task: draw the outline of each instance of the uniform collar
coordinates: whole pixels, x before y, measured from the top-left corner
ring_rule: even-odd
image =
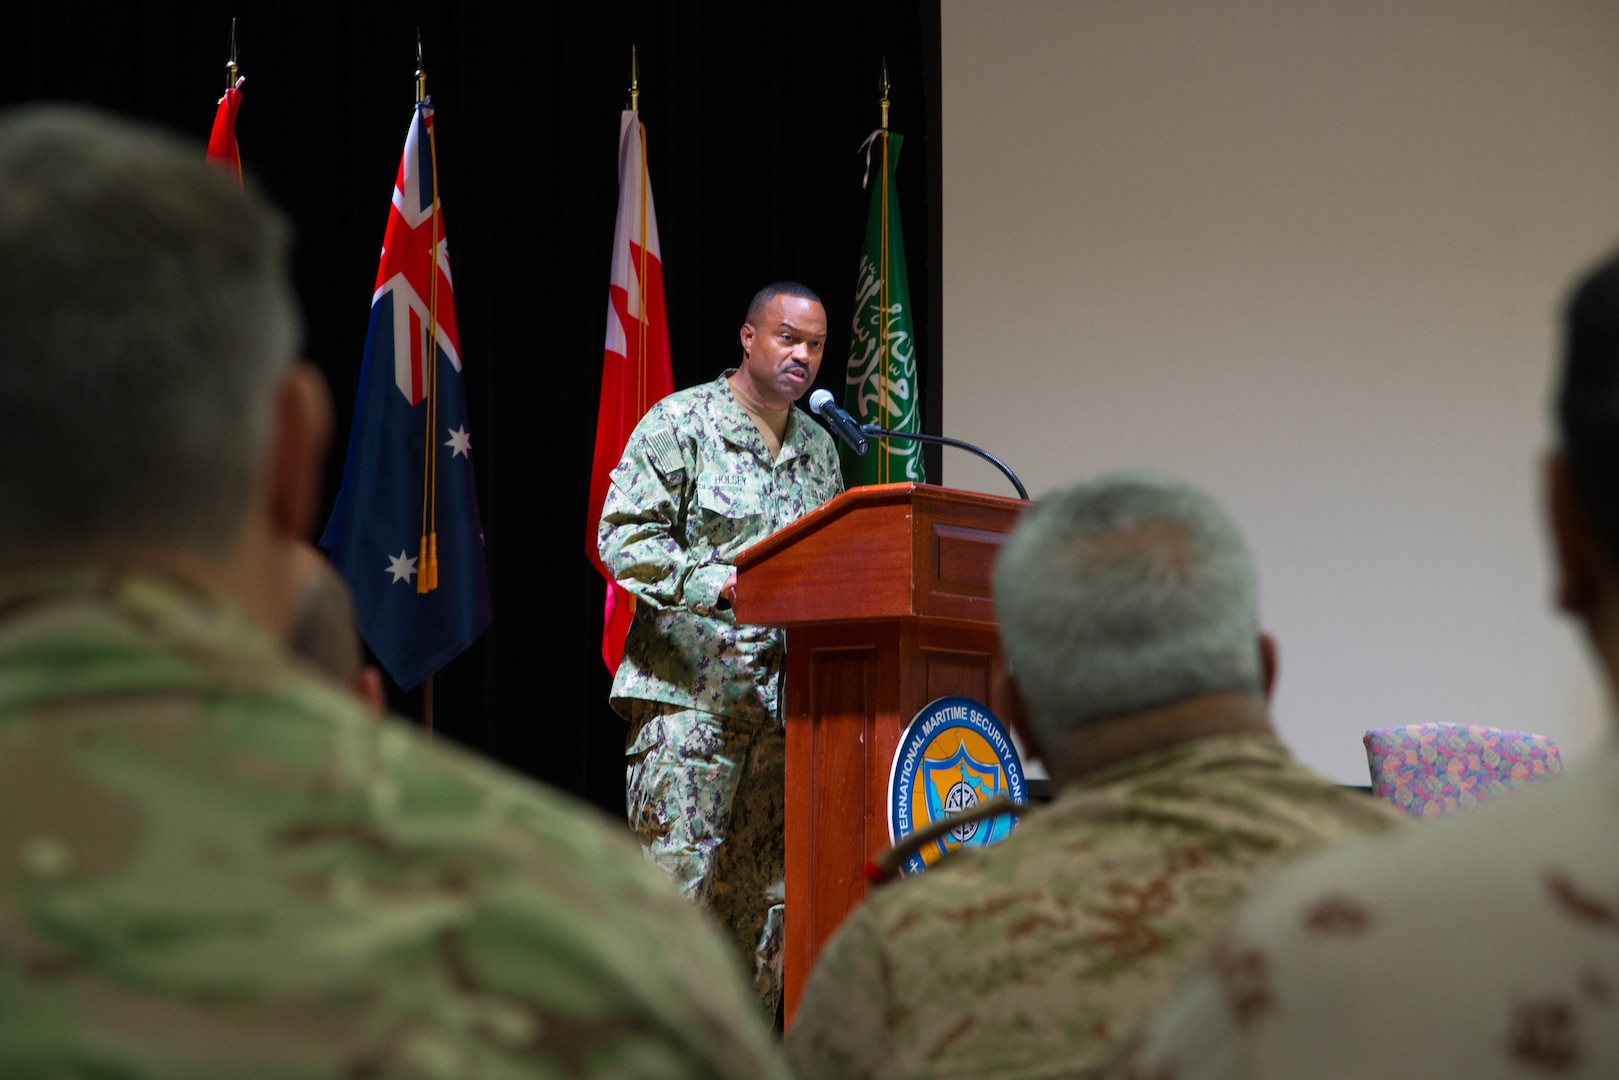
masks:
[[[1088,774],[1065,786],[1065,790],[1083,791],[1125,782],[1145,782],[1171,774],[1194,774],[1211,768],[1226,769],[1237,763],[1246,763],[1271,768],[1287,763],[1292,758],[1285,745],[1271,732],[1214,735],[1193,739],[1139,754]]]
[[[728,379],[737,369],[733,367],[725,370],[711,386],[713,390],[713,417],[721,437],[734,445],[751,451],[764,462],[772,465],[767,445],[751,419],[734,397]],[[795,406],[789,406],[787,424],[782,440],[782,449],[773,464],[778,465],[803,453],[806,436],[801,411]]]

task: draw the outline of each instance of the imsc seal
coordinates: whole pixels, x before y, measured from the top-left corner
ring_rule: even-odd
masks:
[[[1025,782],[1017,751],[1001,722],[982,704],[965,696],[939,698],[922,709],[902,734],[891,771],[889,793],[891,843],[953,813],[971,808],[981,801],[1002,794],[1019,804],[1026,802]],[[961,846],[987,846],[1005,838],[1016,824],[1009,814],[963,825],[910,858],[902,868],[905,873],[919,872]]]

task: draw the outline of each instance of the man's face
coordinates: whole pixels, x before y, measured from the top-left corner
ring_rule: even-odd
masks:
[[[750,388],[748,392],[765,406],[783,409],[800,398],[812,385],[821,361],[827,330],[825,312],[820,303],[803,298],[779,294],[767,304],[757,318],[743,325],[740,334],[744,358],[741,373]]]

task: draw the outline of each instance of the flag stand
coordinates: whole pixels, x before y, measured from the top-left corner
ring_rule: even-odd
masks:
[[[436,534],[428,532],[424,522],[424,533],[420,553],[422,568],[418,574],[418,591],[426,592],[436,585]],[[422,711],[422,727],[431,737],[435,727],[434,705],[435,675],[429,674],[423,682]],[[423,62],[421,38],[418,27],[416,46],[416,100],[419,105],[427,100],[425,66]],[[430,306],[431,331],[429,345],[424,355],[424,363],[433,370],[426,381],[431,387],[436,376],[436,303]],[[428,389],[428,431],[432,432],[433,416],[433,391]],[[424,460],[431,462],[433,458],[433,441],[430,434],[425,444],[427,449]],[[436,226],[430,256],[436,263],[437,255]],[[436,221],[437,179],[435,162],[434,171],[435,227]],[[424,492],[424,499],[431,501],[430,486]]]

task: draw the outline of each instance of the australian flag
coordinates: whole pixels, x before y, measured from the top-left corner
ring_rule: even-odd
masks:
[[[449,259],[435,183],[432,104],[417,103],[396,181],[374,295],[342,485],[321,542],[353,592],[360,632],[387,671],[402,688],[409,689],[437,671],[475,640],[492,619],[483,540],[476,494]]]

